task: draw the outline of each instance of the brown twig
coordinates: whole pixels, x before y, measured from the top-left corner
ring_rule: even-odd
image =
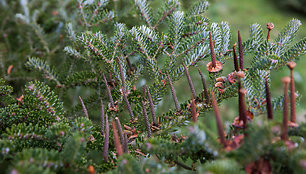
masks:
[[[203,88],[204,95],[206,104],[209,104],[210,102],[210,100],[206,85],[205,79],[199,67],[198,70],[198,71],[201,77]]]

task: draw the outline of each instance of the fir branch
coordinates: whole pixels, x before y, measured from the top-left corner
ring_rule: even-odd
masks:
[[[192,8],[190,9],[188,14],[191,15],[196,15],[194,16],[202,15],[206,10],[209,4],[208,1],[204,0],[203,2],[203,0],[199,0],[198,2],[194,4]]]
[[[30,57],[27,62],[26,65],[29,69],[37,69],[39,71],[43,72],[43,73],[45,77],[46,78],[50,80],[54,80],[57,84],[58,87],[62,86],[62,85],[57,79],[57,74],[55,72],[54,68],[52,68],[44,61],[38,58]]]
[[[152,21],[153,23],[151,16],[151,8],[150,8],[148,3],[147,0],[135,0],[135,4],[140,13],[142,18],[143,18],[150,28],[153,28]]]

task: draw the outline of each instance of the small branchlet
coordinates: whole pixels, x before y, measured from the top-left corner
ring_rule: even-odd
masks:
[[[112,121],[113,132],[114,142],[115,147],[119,157],[120,156],[123,154],[122,146],[119,139],[117,129],[115,123],[115,121]]]
[[[184,68],[188,82],[192,93],[192,97],[195,99],[196,98],[196,94],[194,86],[191,78],[188,70],[185,64],[183,63]]]
[[[267,109],[268,119],[271,119],[272,121],[273,117],[273,112],[271,100],[270,89],[269,91],[269,86],[268,81],[266,76],[265,79],[265,84],[266,98],[267,106],[266,104]]]
[[[227,146],[225,137],[223,128],[221,119],[220,114],[217,103],[214,92],[211,93],[212,99],[212,103],[215,114],[216,120],[218,130],[219,138],[220,136],[220,141],[223,145],[225,147]]]
[[[150,106],[152,117],[153,123],[156,127],[158,124],[158,123],[156,119],[155,109],[154,108],[154,104],[149,90],[147,86],[146,87],[146,88],[148,96]]]
[[[240,30],[238,30],[238,44],[239,52],[239,56],[240,70],[243,71],[244,70],[243,65],[243,48],[241,39]]]
[[[203,88],[204,95],[205,99],[205,103],[208,104],[210,103],[210,99],[207,89],[205,79],[200,69],[198,68],[199,73],[201,77]]]
[[[283,118],[282,133],[281,138],[284,142],[285,141],[288,139],[288,85],[290,82],[290,77],[284,77],[282,80],[282,81],[284,85],[284,93],[283,110]]]
[[[105,136],[104,140],[103,155],[104,161],[106,162],[108,161],[108,157],[109,141],[109,127],[108,116],[106,113],[105,118]]]
[[[81,97],[79,96],[80,101],[82,106],[83,111],[86,118],[89,119],[88,113],[85,105]]]
[[[172,95],[175,105],[177,112],[180,111],[180,108],[178,100],[176,94],[175,89],[174,89],[172,81],[170,77],[169,72],[167,72],[167,76],[168,78],[169,84],[171,91]]]

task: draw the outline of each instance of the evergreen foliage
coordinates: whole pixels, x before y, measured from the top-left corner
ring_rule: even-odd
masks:
[[[282,126],[278,121],[265,119],[263,115],[266,111],[265,79],[270,85],[270,72],[283,67],[290,61],[297,61],[299,56],[306,53],[306,38],[296,43],[294,38],[302,23],[297,19],[292,19],[275,40],[265,38],[262,27],[258,24],[250,25],[250,37],[243,42],[238,41],[238,50],[230,45],[232,38],[230,26],[227,22],[214,23],[204,14],[209,5],[205,0],[198,1],[187,11],[182,11],[179,0],[166,0],[160,10],[153,9],[148,0],[136,0],[129,4],[140,19],[132,25],[123,23],[124,16],[116,9],[117,1],[99,0],[78,0],[77,2],[68,0],[34,1],[21,0],[17,2],[2,0],[3,8],[7,14],[5,21],[18,28],[12,32],[5,24],[1,32],[14,39],[21,37],[17,47],[9,45],[14,42],[6,39],[6,45],[1,42],[0,48],[4,47],[5,51],[0,57],[0,65],[3,70],[0,81],[0,149],[0,170],[9,173],[162,173],[244,173],[264,172],[271,173],[302,173],[306,171],[305,135],[306,131],[306,123],[289,127],[289,139],[280,141]],[[226,144],[223,146],[214,132],[196,118],[210,119],[207,111],[215,110],[218,122],[218,114],[214,99],[215,94],[218,103],[241,94],[242,87],[246,89],[246,106],[243,112],[248,121],[236,126],[235,122],[226,130]],[[162,99],[170,91],[175,98],[173,84],[186,74],[191,90],[195,95],[189,100],[176,102],[176,109],[171,108],[163,114],[155,114]],[[229,74],[211,71],[207,63],[217,62],[224,66],[232,66],[232,60],[237,58],[235,52],[239,52],[239,63],[243,63],[243,54],[253,56],[249,66]],[[195,90],[188,72],[193,66],[210,71],[204,90]],[[283,95],[272,98],[273,111],[285,105]],[[13,81],[20,78],[27,84],[20,90],[11,85]],[[19,63],[13,65],[19,70],[9,71],[10,57],[18,57]],[[57,11],[52,11],[53,17],[44,17],[44,12],[54,5]],[[29,80],[25,77],[41,80]],[[243,121],[239,117],[238,124]]]

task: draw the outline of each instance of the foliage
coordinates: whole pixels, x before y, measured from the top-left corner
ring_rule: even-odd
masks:
[[[297,19],[292,19],[275,40],[265,38],[262,27],[258,24],[251,25],[249,38],[232,50],[230,44],[232,34],[228,22],[213,23],[205,14],[209,5],[207,1],[199,0],[188,11],[182,11],[179,0],[166,0],[158,11],[152,8],[151,1],[143,0],[130,1],[131,12],[120,11],[118,7],[124,1],[92,0],[78,0],[77,2],[68,0],[34,1],[20,0],[19,2],[2,0],[4,21],[1,34],[5,34],[5,41],[0,43],[6,52],[0,54],[2,74],[0,81],[0,117],[1,133],[0,146],[1,150],[0,161],[1,170],[5,172],[32,173],[94,173],[94,169],[98,173],[186,173],[191,171],[195,173],[240,173],[258,170],[268,170],[278,173],[305,172],[305,123],[289,130],[289,141],[279,141],[281,125],[276,121],[267,120],[262,116],[266,111],[265,79],[271,84],[270,73],[284,66],[290,61],[297,61],[299,56],[306,53],[306,39],[293,43],[301,22]],[[209,119],[209,111],[215,108],[211,99],[215,93],[218,102],[235,97],[241,86],[246,89],[247,110],[256,116],[245,131],[229,126],[227,132],[226,142],[233,142],[244,133],[243,143],[239,143],[234,147],[220,144],[216,134],[197,120],[198,114],[202,120]],[[242,48],[245,55],[252,57],[251,64],[229,74],[222,72],[209,72],[206,81],[207,89],[196,94],[188,71],[194,67],[206,70],[206,65],[216,54],[216,61],[226,66],[234,59],[236,50],[239,54],[239,62],[243,63]],[[172,84],[181,79],[186,74],[192,93],[192,100],[178,102],[175,110],[170,108],[166,113],[156,115],[155,111],[171,88],[172,97],[176,97]],[[273,111],[284,105],[283,96],[272,97]],[[123,19],[134,12],[138,19],[132,25]],[[13,82],[18,79],[28,83],[21,89]],[[9,60],[15,57],[19,62],[15,64]],[[25,58],[27,70],[23,69]],[[12,46],[17,40],[21,41],[16,45]],[[190,123],[191,118],[196,123]],[[294,142],[294,147],[289,146]]]

